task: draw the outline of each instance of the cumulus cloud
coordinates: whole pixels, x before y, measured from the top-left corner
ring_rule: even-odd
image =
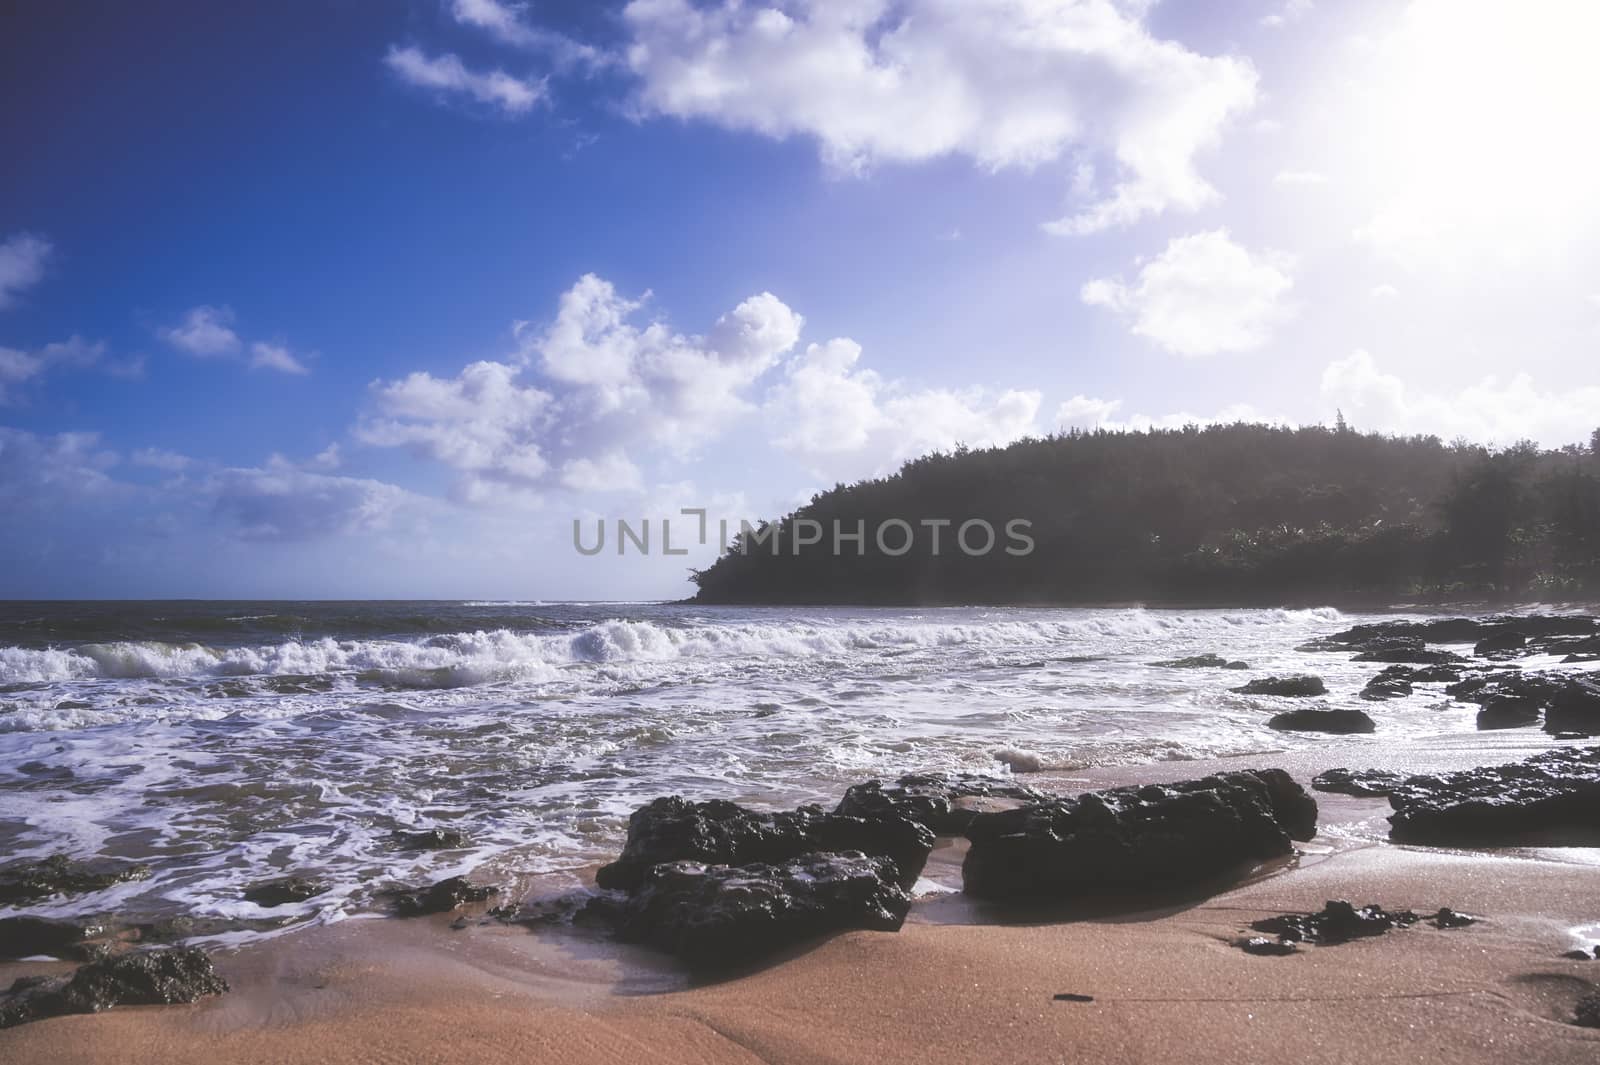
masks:
[[[803,319],[770,293],[754,295],[717,320],[705,336],[683,335],[662,321],[638,322],[645,300],[623,297],[609,281],[587,274],[561,297],[556,317],[543,330],[518,322],[518,350],[505,361],[479,361],[451,379],[418,372],[398,381],[374,384],[377,412],[358,423],[356,437],[369,445],[405,447],[466,474],[460,492],[470,500],[496,499],[495,486],[520,491],[553,481],[569,487],[634,488],[643,482],[628,449],[636,447],[682,459],[754,408],[744,393],[797,342]]]
[[[1291,313],[1283,300],[1293,286],[1291,259],[1272,251],[1252,252],[1233,241],[1225,228],[1173,239],[1162,254],[1144,264],[1131,285],[1120,279],[1094,279],[1083,286],[1079,295],[1085,304],[1104,307],[1131,320],[1131,331],[1178,355],[1195,356],[1250,350],[1266,344],[1276,326]]]
[[[194,460],[180,453],[166,449],[154,448],[145,448],[134,451],[128,458],[134,465],[171,473],[179,473],[194,465]]]
[[[842,338],[811,345],[785,367],[785,379],[770,390],[763,412],[777,447],[800,458],[819,477],[842,478],[888,473],[907,458],[960,444],[977,447],[1008,443],[1033,431],[1041,395],[1031,391],[1006,391],[992,397],[980,390],[909,389],[857,365],[863,349],[852,340]]]
[[[51,343],[31,352],[0,346],[0,405],[13,401],[15,388],[42,376],[55,367],[81,368],[93,365],[101,360],[106,348],[104,342],[89,342],[76,334],[64,341]],[[113,372],[121,373],[122,364],[107,367]]]
[[[122,487],[106,472],[118,464],[120,456],[101,445],[98,434],[86,432],[39,434],[8,427],[0,427],[0,513],[0,517],[11,516],[30,510],[48,510],[61,501],[114,497],[120,493]]]
[[[915,163],[952,155],[965,156],[986,169],[1030,168],[1086,153],[1106,159],[1116,176],[1109,190],[1088,189],[1090,202],[1047,227],[1063,234],[1096,232],[1172,208],[1193,210],[1218,196],[1196,167],[1196,156],[1217,142],[1226,123],[1255,104],[1257,77],[1249,62],[1235,57],[1207,57],[1151,35],[1141,21],[1145,4],[1095,0],[902,0],[845,4],[800,0],[780,8],[729,0],[701,5],[685,0],[633,0],[622,13],[629,35],[626,63],[639,80],[633,107],[638,114],[701,120],[777,138],[803,136],[816,140],[827,164],[848,173],[879,163]]]
[[[1055,424],[1058,429],[1129,431],[1145,431],[1153,429],[1175,429],[1190,425],[1228,425],[1241,422],[1293,425],[1292,420],[1283,417],[1268,415],[1254,405],[1246,403],[1232,404],[1208,415],[1182,411],[1156,416],[1137,413],[1122,417],[1117,415],[1123,406],[1123,401],[1089,397],[1079,394],[1064,402],[1056,409]]]
[[[373,389],[378,415],[361,421],[354,434],[360,441],[380,447],[404,447],[477,478],[530,483],[539,481],[550,467],[539,441],[548,423],[553,398],[548,392],[518,382],[520,368],[495,361],[481,361],[468,365],[456,378],[438,378],[422,371],[395,382],[374,382]]]
[[[43,278],[46,264],[53,250],[51,243],[40,236],[20,232],[0,243],[0,311],[13,305],[19,293],[35,284]]]
[[[503,3],[498,0],[454,0],[451,6],[452,15],[458,23],[481,29],[504,44],[548,54],[560,65],[584,64],[595,65],[603,63],[606,57],[599,49],[578,42],[560,33],[531,24],[525,18],[528,8],[527,3]]]
[[[260,468],[226,468],[209,475],[200,491],[211,498],[214,513],[231,523],[240,539],[263,541],[299,541],[334,535],[378,532],[388,529],[399,511],[409,504],[420,503],[420,499],[400,487],[376,480],[332,475],[311,471],[276,457]]]
[[[845,338],[814,345],[784,363],[799,343],[804,318],[772,293],[755,294],[718,318],[703,335],[682,334],[665,321],[643,319],[647,298],[628,298],[599,276],[586,275],[561,297],[557,313],[544,328],[517,323],[518,350],[504,361],[477,361],[452,378],[419,373],[373,385],[374,409],[356,424],[355,438],[373,446],[402,447],[460,471],[459,497],[476,502],[530,501],[553,486],[576,492],[649,490],[662,465],[686,460],[741,421],[760,416],[779,448],[801,457],[813,471],[874,472],[916,454],[962,442],[977,446],[1011,440],[1031,430],[1039,401],[1038,393],[914,390],[858,366],[860,346]]]
[[[469,70],[455,54],[429,56],[416,47],[391,46],[385,57],[385,64],[407,83],[417,87],[467,96],[481,103],[496,107],[509,116],[525,114],[546,95],[546,86],[542,80],[520,79],[498,69],[486,72]]]
[[[1600,386],[1563,387],[1553,391],[1540,391],[1529,374],[1517,373],[1504,380],[1492,375],[1457,390],[1421,391],[1407,386],[1398,376],[1381,371],[1368,351],[1358,350],[1326,367],[1321,379],[1321,393],[1325,406],[1342,410],[1352,425],[1363,430],[1433,434],[1449,440],[1462,435],[1475,441],[1505,445],[1527,438],[1551,447],[1587,440],[1600,420]]]
[[[176,349],[198,357],[213,357],[235,354],[241,347],[240,339],[231,327],[234,320],[234,314],[230,307],[197,306],[188,311],[178,325],[161,330],[161,336]]]
[[[1281,28],[1306,16],[1314,7],[1314,0],[1283,0],[1282,4],[1275,10],[1263,16],[1260,20],[1261,25],[1268,28]]]
[[[306,375],[311,371],[283,345],[256,342],[251,346],[251,368],[269,369],[294,375]]]

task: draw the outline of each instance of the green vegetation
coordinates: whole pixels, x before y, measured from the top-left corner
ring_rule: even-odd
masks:
[[[998,448],[934,454],[909,462],[894,476],[833,488],[777,524],[778,545],[739,541],[710,567],[694,574],[699,601],[722,603],[994,603],[1122,601],[1264,603],[1593,597],[1600,592],[1600,429],[1588,445],[1546,451],[1529,442],[1498,450],[1430,437],[1395,437],[1351,431],[1341,419],[1336,427],[1286,428],[1249,424],[1141,432],[1075,431]],[[998,548],[975,558],[955,548],[953,526],[944,530],[942,551],[932,555],[926,537],[898,557],[880,550],[871,531],[890,519],[918,521],[985,519],[1000,533]],[[1005,525],[1014,518],[1028,519],[1035,549],[1027,555],[1006,554]],[[796,521],[818,521],[827,532],[820,543],[793,549]],[[831,534],[835,520],[849,533],[865,522],[863,551],[850,541],[835,555]]]

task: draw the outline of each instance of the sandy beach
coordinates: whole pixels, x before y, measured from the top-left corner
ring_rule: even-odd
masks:
[[[1600,1032],[1568,1024],[1577,1000],[1600,982],[1600,963],[1565,960],[1560,955],[1599,932],[1600,865],[1592,850],[1559,848],[1465,853],[1382,843],[1386,801],[1320,794],[1321,832],[1299,857],[1210,897],[1061,913],[1027,913],[983,907],[953,892],[925,894],[900,933],[845,933],[741,975],[697,986],[661,956],[561,930],[527,928],[478,919],[352,920],[214,956],[233,993],[192,1006],[137,1008],[43,1021],[0,1033],[0,1059],[19,1062],[435,1062],[982,1062],[1117,1061],[1199,1063],[1277,1058],[1307,1062],[1594,1061]],[[1468,928],[1441,930],[1425,924],[1337,946],[1306,946],[1290,957],[1249,956],[1233,944],[1255,919],[1317,908],[1333,897],[1429,912],[1444,905],[1482,918]],[[1522,757],[1546,744],[1501,735],[1359,754],[1364,763],[1396,768],[1449,768]],[[1354,752],[1332,745],[1318,752],[1249,761],[1283,765],[1299,778],[1350,760]],[[1129,782],[1127,771],[1099,770],[1037,781],[1067,790]],[[1238,764],[1225,761],[1143,767],[1137,780],[1176,779]],[[943,845],[930,862],[927,878],[945,886],[958,883],[960,846]],[[18,964],[0,968],[0,980],[65,966]]]

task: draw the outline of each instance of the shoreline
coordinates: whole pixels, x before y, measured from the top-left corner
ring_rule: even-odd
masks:
[[[475,921],[453,930],[450,917],[344,920],[213,955],[233,993],[190,1006],[119,1008],[105,1015],[55,1018],[0,1032],[0,1058],[45,1064],[160,1056],[165,1061],[508,1061],[863,1062],[1121,1060],[1198,1063],[1284,1055],[1290,1060],[1501,1061],[1518,1055],[1543,1062],[1595,1060],[1600,1032],[1565,1023],[1576,1000],[1600,982],[1600,963],[1563,960],[1579,928],[1600,921],[1600,863],[1592,849],[1528,848],[1468,852],[1382,843],[1386,800],[1317,793],[1320,831],[1299,856],[1207,897],[1053,914],[999,911],[949,891],[920,896],[900,933],[846,932],[718,982],[696,983],[664,956],[570,931]],[[1247,765],[1285,767],[1300,781],[1334,765],[1428,771],[1515,760],[1558,745],[1545,737],[1499,733],[1444,737],[1383,750],[1335,743],[1308,752],[1028,774],[1023,778],[1045,790],[1072,791],[1189,778]],[[1484,918],[1469,929],[1437,930],[1422,925],[1339,946],[1315,946],[1285,958],[1252,957],[1232,945],[1253,919],[1315,908],[1332,897],[1428,912],[1443,905]],[[947,888],[959,883],[959,846],[942,840],[924,877]],[[65,963],[0,964],[0,980],[67,968]],[[1055,994],[1092,995],[1093,1002],[1055,1002]]]

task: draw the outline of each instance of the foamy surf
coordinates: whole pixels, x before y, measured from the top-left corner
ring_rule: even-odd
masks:
[[[17,858],[63,852],[149,862],[152,878],[88,900],[57,900],[27,910],[64,913],[105,906],[139,920],[185,912],[245,924],[237,936],[262,934],[243,887],[290,871],[328,880],[329,893],[276,915],[326,921],[366,911],[379,887],[477,868],[484,875],[565,877],[616,852],[630,811],[649,798],[673,792],[759,803],[833,802],[848,783],[923,769],[1004,775],[1214,757],[1316,742],[1265,728],[1269,702],[1229,693],[1241,673],[1157,668],[1153,661],[1211,652],[1252,663],[1251,675],[1310,668],[1328,679],[1327,705],[1353,705],[1370,669],[1339,655],[1306,657],[1295,646],[1358,620],[1331,610],[1196,611],[1009,609],[867,610],[712,609],[669,605],[476,603],[466,604],[28,604],[0,623],[0,847]],[[1472,717],[1414,700],[1385,711],[1387,735],[1472,731]],[[466,846],[449,852],[407,852],[394,846],[394,832],[440,826],[466,831]]]

